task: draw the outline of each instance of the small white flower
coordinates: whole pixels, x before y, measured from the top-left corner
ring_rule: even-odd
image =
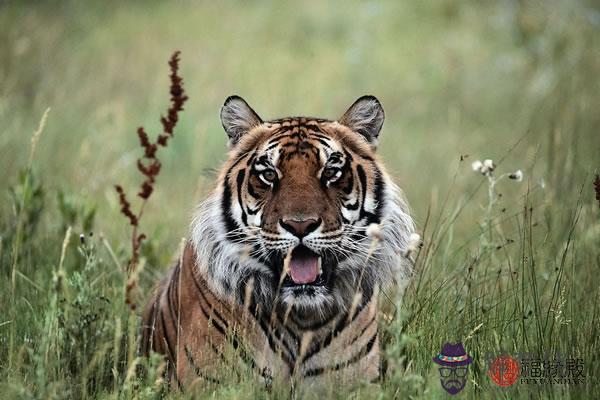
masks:
[[[367,227],[366,232],[367,236],[380,240],[383,238],[382,230],[380,225],[373,223]]]
[[[483,166],[483,163],[479,160],[475,160],[471,165],[473,171],[480,172]]]
[[[487,159],[483,161],[483,165],[484,169],[487,169],[487,171],[494,171],[495,167],[495,166],[494,162],[490,159]]]
[[[412,233],[409,238],[408,242],[407,247],[404,253],[405,256],[408,257],[412,254],[418,251],[419,248],[421,247],[422,243],[420,235],[416,233]]]
[[[521,182],[523,179],[523,173],[520,169],[514,172],[509,175],[509,178],[518,182]]]

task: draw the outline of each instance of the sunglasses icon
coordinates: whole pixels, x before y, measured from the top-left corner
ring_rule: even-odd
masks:
[[[447,378],[453,375],[457,377],[461,377],[461,378],[466,376],[468,371],[467,367],[440,367],[439,370],[441,377]]]

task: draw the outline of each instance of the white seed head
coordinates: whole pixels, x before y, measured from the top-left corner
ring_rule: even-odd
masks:
[[[523,179],[523,173],[520,169],[514,172],[509,175],[509,178],[518,182],[521,182]]]
[[[380,240],[383,238],[381,227],[379,224],[372,223],[367,227],[366,232],[367,236]]]
[[[482,166],[483,168],[483,164],[480,160],[476,160],[471,164],[472,170],[477,172],[481,172]]]

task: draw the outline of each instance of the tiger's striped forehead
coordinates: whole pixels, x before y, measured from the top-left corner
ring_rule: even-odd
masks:
[[[257,149],[258,158],[257,163],[258,167],[262,163],[271,164],[275,166],[286,164],[293,158],[298,157],[309,163],[325,164],[331,158],[337,158],[341,163],[343,156],[342,147],[326,126],[332,122],[328,120],[300,117],[276,120],[266,123],[265,126],[270,132]]]

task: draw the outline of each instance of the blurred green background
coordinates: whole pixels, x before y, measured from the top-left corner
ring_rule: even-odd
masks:
[[[417,260],[415,276],[395,321],[382,323],[384,349],[391,371],[380,396],[444,397],[431,358],[445,340],[462,340],[475,360],[466,392],[470,398],[544,398],[557,395],[578,398],[598,387],[592,379],[586,386],[528,387],[499,392],[486,376],[485,353],[558,352],[584,358],[597,377],[600,323],[600,212],[591,181],[600,168],[600,6],[596,0],[403,1],[273,2],[111,1],[0,1],[0,239],[0,308],[10,310],[0,317],[0,378],[0,386],[23,398],[100,397],[117,398],[154,396],[152,382],[139,391],[128,371],[135,359],[136,321],[122,300],[131,231],[120,211],[113,184],[122,184],[137,207],[135,194],[142,179],[135,166],[141,151],[135,131],[139,125],[155,136],[169,101],[167,61],[174,50],[182,50],[181,73],[189,99],[168,148],[159,151],[163,167],[141,224],[148,237],[141,254],[146,265],[139,282],[141,302],[178,250],[196,204],[212,189],[216,173],[226,156],[226,138],[217,115],[225,98],[233,93],[243,96],[265,120],[294,114],[338,118],[357,97],[371,93],[380,99],[387,113],[378,152],[406,195],[426,244]],[[471,162],[490,158],[498,164],[496,176],[522,169],[526,178],[520,183],[506,180],[497,185],[490,208],[486,179],[471,170]],[[250,381],[216,392],[231,399],[267,395]],[[48,106],[51,110],[33,158],[32,174],[25,178],[32,134]],[[69,224],[75,233],[97,233],[77,249],[77,239],[61,247]]]
[[[544,178],[550,197],[572,189],[571,182],[596,167],[600,148],[599,9],[593,1],[537,1],[459,2],[442,0],[409,2],[225,2],[6,2],[0,9],[0,54],[1,188],[5,188],[27,160],[30,136],[47,106],[52,108],[33,163],[48,187],[77,192],[99,206],[99,229],[113,233],[122,226],[112,185],[116,182],[133,189],[139,179],[134,163],[139,154],[135,129],[141,125],[157,135],[159,114],[168,106],[167,60],[174,49],[182,50],[182,75],[190,98],[171,146],[160,155],[164,165],[145,223],[150,232],[161,222],[172,249],[185,233],[193,205],[210,189],[214,173],[226,155],[225,138],[217,113],[227,95],[242,94],[264,119],[288,115],[306,115],[336,118],[361,94],[375,94],[382,102],[387,113],[379,152],[405,192],[420,224],[429,206],[435,207],[450,187],[459,193],[473,180],[468,167],[473,158],[499,158],[521,139],[501,168],[507,170],[522,168],[533,187]],[[453,180],[460,155],[470,155],[457,180]]]

